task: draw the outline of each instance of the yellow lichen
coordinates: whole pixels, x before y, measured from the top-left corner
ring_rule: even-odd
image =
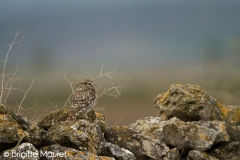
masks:
[[[200,138],[205,140],[206,139],[206,135],[204,134],[198,134]]]
[[[19,136],[21,137],[25,136],[25,135],[22,129],[18,129],[17,131]]]
[[[218,102],[217,101],[217,106],[220,111],[222,114],[224,119],[226,119],[227,118],[229,113],[229,109],[225,107],[225,106]]]
[[[240,109],[236,111],[233,116],[232,120],[235,121],[240,121]]]
[[[165,103],[163,102],[167,101],[168,98],[170,93],[170,91],[169,89],[166,93],[162,94],[161,94],[156,98],[158,98],[160,99],[156,102],[158,103]],[[158,102],[158,101],[159,101],[160,102]]]

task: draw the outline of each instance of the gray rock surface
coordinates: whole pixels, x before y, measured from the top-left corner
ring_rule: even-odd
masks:
[[[40,149],[40,153],[42,153],[42,159],[50,160],[54,159],[63,160],[115,160],[115,158],[103,156],[99,156],[95,154],[85,152],[75,149],[68,147],[62,146],[58,144],[55,144],[51,145],[45,146]],[[55,159],[54,157],[55,155]],[[57,156],[59,157],[56,157]]]
[[[139,120],[135,123],[131,124],[130,126],[133,130],[142,135],[146,136],[164,143],[172,147],[176,147],[181,150],[185,149],[190,150],[196,149],[197,150],[204,151],[210,149],[213,145],[224,142],[229,142],[230,138],[225,129],[226,127],[224,122],[217,121],[197,122],[186,122],[182,121],[175,117],[170,119],[171,120],[163,121],[159,118],[153,117],[148,117],[142,120]]]
[[[68,122],[66,121],[59,124],[55,125],[48,129],[46,136],[47,142],[47,143],[54,144],[58,143],[59,144],[74,148],[85,152],[89,152],[95,154],[101,153],[102,152],[102,148],[101,143],[105,142],[104,135],[99,124],[91,122],[87,120],[83,119],[73,122]]]
[[[111,143],[107,142],[104,145],[110,152],[112,156],[113,156],[119,160],[136,160],[136,158],[133,153],[132,153],[128,150],[120,147]]]
[[[238,141],[231,141],[231,142],[223,144],[213,149],[210,153],[210,155],[214,156],[221,160],[239,160],[240,158],[240,142]]]
[[[231,140],[236,141],[240,141],[240,126],[232,126],[228,124],[227,123],[227,128],[226,128],[229,135],[231,139]]]
[[[202,152],[197,150],[194,150],[190,151],[187,157],[187,160],[220,160],[218,158],[211,156],[205,152]]]
[[[117,145],[130,151],[135,155],[141,157],[141,156],[145,156],[149,157],[153,159],[158,159],[160,160],[165,158],[166,157],[179,157],[179,153],[175,151],[176,152],[172,152],[167,145],[162,142],[157,141],[139,134],[128,127],[126,126],[116,126],[112,127],[107,127],[105,138],[106,136],[106,141],[110,142]]]
[[[159,116],[163,115],[167,117],[168,118],[176,117],[184,121],[188,121],[209,120],[222,120],[223,116],[220,110],[217,105],[218,102],[199,86],[195,85],[189,85],[173,84],[167,92],[163,94],[159,94],[154,100],[155,107],[159,109]]]
[[[23,143],[21,144],[15,148],[14,148],[1,152],[0,157],[1,160],[40,160],[39,151],[35,148],[33,144],[29,143]]]

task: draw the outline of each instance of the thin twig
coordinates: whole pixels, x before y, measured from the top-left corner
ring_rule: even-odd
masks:
[[[111,87],[107,89],[104,89],[101,94],[99,94],[97,98],[99,98],[103,96],[104,95],[109,95],[117,98],[121,95],[121,91],[122,89],[126,89],[126,87],[124,86],[118,86],[114,87]]]
[[[53,106],[56,110],[58,110],[57,105],[58,104],[54,105],[44,94],[40,94]]]
[[[9,78],[5,86],[5,89],[7,89],[8,83],[10,83],[9,86],[9,88],[5,97],[5,101],[4,99],[5,103],[11,91],[15,89],[12,87],[12,86],[15,81],[21,80],[21,78],[17,77],[15,79],[15,76],[18,70],[17,67],[16,68],[11,78]]]
[[[203,70],[203,58],[204,52],[202,47],[201,60],[201,75],[203,87],[205,89],[204,79]]]
[[[35,122],[41,117],[44,115],[45,115],[45,114],[49,109],[50,108],[47,109],[35,119]]]
[[[102,64],[100,71],[100,72],[99,76],[95,77],[98,79],[99,78],[105,77],[109,78],[111,82],[111,86],[108,88],[106,89],[105,87],[103,90],[98,96],[97,99],[103,96],[104,95],[109,95],[115,97],[119,98],[118,97],[120,96],[121,92],[122,89],[126,89],[127,86],[114,86],[114,79],[111,75],[112,73],[116,71],[116,69],[115,69],[118,64],[115,65],[112,71],[105,73],[103,73],[104,64]],[[104,85],[102,85],[98,87],[98,91],[102,86]]]
[[[17,43],[22,45],[21,42],[24,36],[18,41],[16,41],[17,38],[20,33],[21,35],[21,32],[17,31],[17,32],[12,42],[9,46],[9,48],[6,54],[5,60],[0,62],[4,63],[3,64],[2,76],[1,81],[1,90],[0,99],[0,103],[2,103],[3,99],[4,88],[4,84],[6,73],[5,74],[7,61],[9,58],[9,54],[11,50],[15,43],[16,45]]]
[[[111,71],[104,74],[103,75],[103,70],[104,64],[102,64],[102,65],[99,76],[96,77],[96,79],[102,77],[106,76],[112,80],[115,80],[109,75],[116,71],[116,70]]]
[[[64,73],[64,77],[66,81],[70,84],[72,92],[73,92],[73,84],[72,86],[73,82],[71,82],[67,79],[65,74]]]
[[[27,91],[23,93],[25,94],[24,95],[18,107],[18,111],[17,114],[21,113],[20,112],[20,109],[23,109],[24,110],[21,106],[24,100],[25,100],[28,93],[32,87],[32,86],[34,82],[34,77],[32,81],[32,82]]]
[[[79,79],[81,79],[81,76],[80,78],[81,74],[79,77],[76,73],[73,74]]]
[[[66,107],[65,106],[67,105],[67,103],[71,104],[70,99],[74,92],[72,92],[69,96],[67,100],[65,102],[62,108],[62,109]]]
[[[124,116],[125,116],[126,112],[118,119],[118,117],[115,122],[115,126],[117,126],[120,121],[121,121]]]

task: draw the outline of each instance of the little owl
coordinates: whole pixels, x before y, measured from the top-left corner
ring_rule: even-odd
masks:
[[[93,108],[96,101],[96,93],[95,82],[92,80],[88,79],[84,79],[77,84],[76,91],[73,93],[72,98],[71,110],[69,115],[67,119],[69,121],[75,121],[77,117],[82,116],[80,117],[87,118],[86,114]]]

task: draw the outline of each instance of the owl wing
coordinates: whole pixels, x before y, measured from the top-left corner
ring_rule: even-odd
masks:
[[[67,119],[69,121],[75,121],[78,116],[79,118],[79,115],[85,116],[85,112],[86,114],[93,106],[95,102],[96,98],[96,90],[94,89],[80,89],[73,93],[72,98],[72,108],[70,113]]]
[[[96,97],[96,91],[92,89],[89,90],[85,89],[83,90],[79,90],[74,93],[72,97],[72,106],[77,106],[83,108],[87,107],[93,103],[95,101]]]

